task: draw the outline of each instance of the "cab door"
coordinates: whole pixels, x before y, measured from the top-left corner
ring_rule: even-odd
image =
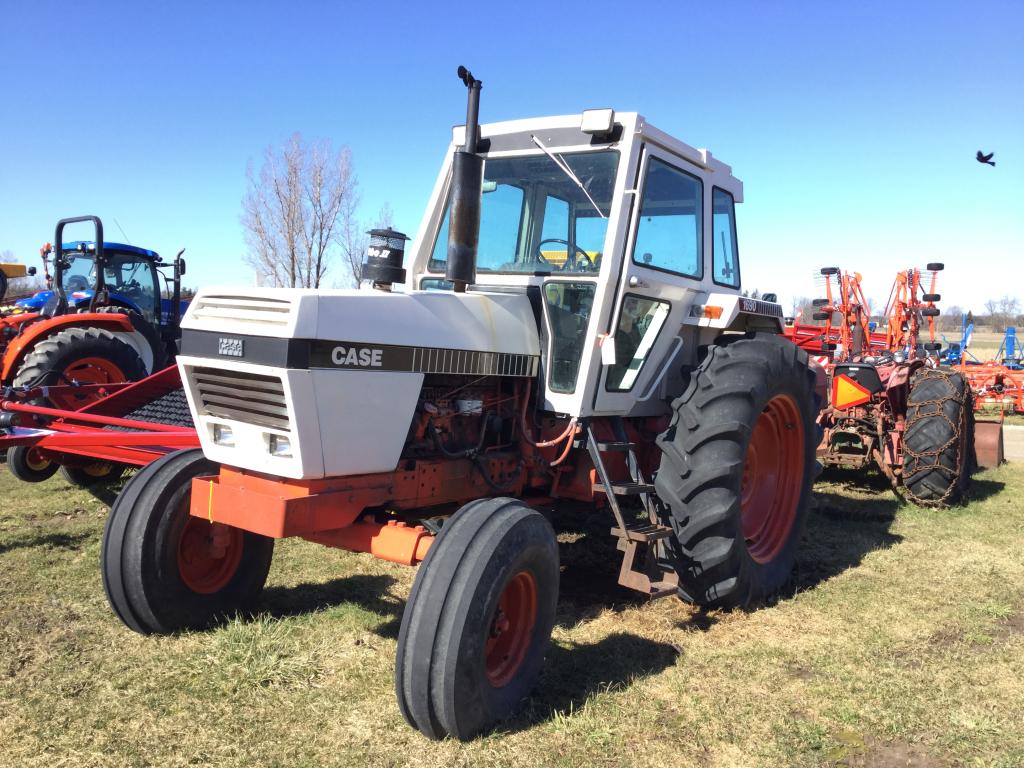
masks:
[[[698,298],[705,280],[708,191],[703,168],[648,143],[643,147],[636,202],[633,207],[623,263],[607,337],[603,342],[602,366],[594,399],[594,413],[640,415],[662,412],[664,408],[658,391],[668,369],[682,359],[684,341],[680,333],[685,316]]]

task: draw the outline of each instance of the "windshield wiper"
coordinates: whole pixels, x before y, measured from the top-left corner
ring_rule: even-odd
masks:
[[[568,177],[575,183],[578,188],[582,191],[601,218],[608,218],[601,210],[583,184],[561,156],[556,155],[547,148],[536,135],[531,134],[531,139],[556,165]]]

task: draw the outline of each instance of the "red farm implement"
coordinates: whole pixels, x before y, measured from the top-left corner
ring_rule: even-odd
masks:
[[[171,366],[138,382],[106,385],[65,385],[22,390],[9,389],[0,403],[0,450],[7,450],[7,465],[15,476],[24,481],[37,482],[47,479],[59,470],[70,483],[85,487],[113,481],[121,477],[126,467],[142,467],[172,451],[197,447],[199,443],[185,400],[177,367]]]
[[[785,335],[822,365],[827,365],[834,359],[844,359],[849,352],[857,356],[886,349],[886,334],[872,331],[870,307],[861,287],[862,276],[858,273],[842,271],[834,267],[827,267],[820,270],[825,296],[813,300],[813,324],[795,322],[786,328]]]
[[[831,268],[824,269],[827,297],[814,303],[821,308],[814,318],[825,320],[823,351],[833,354],[829,381],[830,401],[818,418],[825,434],[817,455],[825,465],[858,468],[876,465],[895,487],[917,503],[942,507],[959,499],[969,479],[974,459],[974,427],[970,389],[963,375],[939,368],[934,318],[938,315],[936,277],[943,264],[929,264],[927,270],[909,269],[897,273],[885,311],[885,334],[872,332],[869,306],[860,287],[860,276]]]

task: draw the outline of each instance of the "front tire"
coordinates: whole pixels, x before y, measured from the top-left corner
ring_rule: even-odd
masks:
[[[552,527],[542,515],[509,497],[479,500],[464,506],[446,522],[419,568],[401,624],[396,662],[396,690],[400,709],[407,722],[433,740],[451,736],[465,741],[513,713],[527,696],[536,682],[554,623],[558,591],[559,567],[557,543]]]
[[[250,609],[264,586],[272,559],[274,539],[218,523],[214,523],[189,515],[192,479],[217,472],[217,465],[205,459],[200,449],[188,449],[169,454],[145,467],[128,482],[116,500],[105,526],[101,554],[101,567],[107,599],[116,614],[129,628],[144,634],[165,634],[187,629],[202,629],[230,615]]]
[[[799,540],[808,507],[815,470],[817,396],[806,353],[780,337],[764,334],[720,338],[694,372],[684,393],[674,401],[671,426],[656,440],[663,454],[655,482],[657,496],[667,505],[666,516],[675,534],[666,544],[679,577],[679,595],[683,600],[707,607],[747,607],[771,598],[789,581]]]

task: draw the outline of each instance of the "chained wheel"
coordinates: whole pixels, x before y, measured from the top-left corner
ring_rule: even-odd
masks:
[[[972,464],[971,455],[974,439],[969,387],[961,374],[939,369],[923,368],[914,373],[908,398],[902,476],[903,486],[909,499],[924,506],[946,507],[960,501],[969,482]]]

